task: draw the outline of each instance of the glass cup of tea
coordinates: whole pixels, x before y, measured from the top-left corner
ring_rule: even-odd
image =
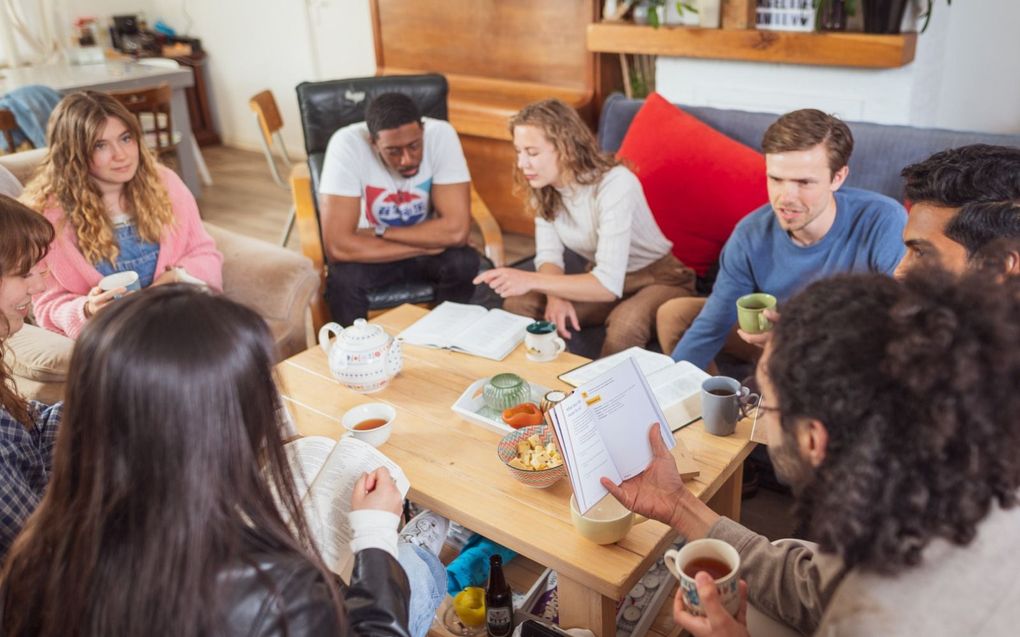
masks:
[[[391,435],[393,422],[396,416],[396,411],[392,406],[379,402],[374,402],[356,406],[347,411],[341,419],[341,424],[347,432],[345,434],[377,447],[385,443]]]
[[[686,543],[680,550],[670,549],[666,551],[663,560],[670,573],[679,580],[684,602],[688,610],[693,614],[702,616],[706,614],[702,606],[694,578],[701,571],[707,572],[713,579],[719,592],[720,600],[727,612],[736,617],[741,602],[738,591],[740,564],[740,557],[736,550],[729,544],[721,540],[713,539],[701,539]]]

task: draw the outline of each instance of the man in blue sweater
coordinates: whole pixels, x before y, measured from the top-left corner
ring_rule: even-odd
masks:
[[[812,108],[786,113],[767,129],[763,139],[770,202],[746,216],[736,227],[721,253],[719,272],[711,295],[707,298],[677,298],[662,305],[657,312],[657,326],[660,345],[676,360],[687,360],[707,370],[721,349],[747,359],[760,349],[742,342],[736,332],[736,299],[751,292],[767,292],[784,301],[812,281],[837,273],[872,271],[892,274],[903,255],[902,233],[907,219],[903,206],[889,197],[868,191],[842,187],[848,175],[848,162],[854,143],[849,129],[843,121]]]

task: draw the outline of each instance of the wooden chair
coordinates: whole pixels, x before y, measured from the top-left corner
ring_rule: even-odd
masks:
[[[164,84],[153,88],[111,92],[110,95],[119,101],[138,118],[143,130],[146,144],[162,159],[176,154],[179,137],[172,128],[171,111],[171,100],[172,92],[169,86]]]
[[[269,90],[263,90],[249,100],[249,106],[254,113],[261,133],[261,140],[264,153],[274,182],[282,188],[289,189],[289,185],[281,176],[276,164],[276,158],[274,152],[274,145],[278,144],[282,153],[282,160],[287,171],[291,169],[292,163],[287,152],[281,131],[283,124],[273,93]],[[281,240],[281,245],[286,246],[294,226],[296,213],[292,204]]]
[[[7,144],[8,152],[13,153],[17,151],[14,141],[13,134],[18,128],[16,120],[12,112],[5,109],[0,109],[0,129]]]
[[[405,92],[415,100],[423,115],[440,119],[447,119],[446,99],[448,86],[442,75],[372,77],[299,84],[297,90],[308,163],[297,163],[291,170],[290,183],[302,253],[311,260],[321,278],[320,290],[325,290],[326,267],[317,207],[317,184],[329,138],[341,126],[364,120],[364,107],[374,96],[382,92],[397,91]],[[471,214],[483,237],[485,256],[497,267],[505,264],[502,231],[488,207],[472,185],[471,190]],[[435,297],[430,285],[413,289],[375,291],[369,298],[370,310],[379,310],[403,303],[428,303]],[[312,306],[312,318],[314,331],[331,318],[321,293]]]

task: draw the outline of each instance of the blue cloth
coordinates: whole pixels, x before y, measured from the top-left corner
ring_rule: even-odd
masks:
[[[10,110],[16,119],[19,130],[13,133],[14,142],[16,146],[28,139],[36,149],[47,146],[46,129],[50,114],[61,99],[61,95],[50,87],[41,85],[29,85],[12,90],[0,98],[0,109]],[[10,153],[14,150],[7,148],[6,140],[0,135],[0,149]]]
[[[426,637],[431,626],[437,610],[446,593],[447,574],[438,557],[426,549],[413,544],[402,542],[398,544],[398,560],[408,577],[410,591],[409,608],[409,624],[411,637]]]
[[[0,562],[4,559],[13,541],[20,531],[24,523],[40,502],[49,479],[52,467],[52,454],[62,413],[62,402],[49,406],[32,401],[29,406],[33,421],[31,429],[16,420],[5,410],[0,407]]]
[[[888,197],[869,191],[852,188],[843,188],[835,193],[837,212],[832,228],[821,240],[809,246],[797,246],[777,221],[771,205],[766,204],[741,220],[725,245],[720,257],[720,270],[711,294],[703,308],[672,353],[673,360],[686,360],[704,369],[720,351],[737,318],[735,302],[741,296],[755,292],[774,294],[781,303],[814,281],[837,273],[870,271],[891,274],[904,254],[902,234],[906,221],[906,212],[902,205]]]
[[[474,534],[468,539],[461,552],[447,567],[447,591],[450,595],[454,595],[469,586],[485,586],[489,572],[489,559],[491,555],[500,555],[504,564],[508,563],[517,553],[492,541],[478,534]]]
[[[151,285],[155,277],[155,271],[160,249],[159,244],[142,240],[138,233],[136,223],[122,223],[115,226],[116,241],[119,247],[119,251],[115,264],[108,261],[102,261],[96,264],[96,269],[102,276],[107,276],[116,272],[129,271],[135,271],[138,275],[141,288],[146,288]]]

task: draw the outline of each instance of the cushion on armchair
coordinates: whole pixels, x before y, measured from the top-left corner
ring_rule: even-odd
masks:
[[[629,165],[641,181],[650,208],[664,234],[673,242],[673,255],[704,276],[717,261],[722,248],[738,221],[768,200],[764,157],[756,151],[724,135],[673,105],[654,92],[636,114],[619,149],[618,157]]]

